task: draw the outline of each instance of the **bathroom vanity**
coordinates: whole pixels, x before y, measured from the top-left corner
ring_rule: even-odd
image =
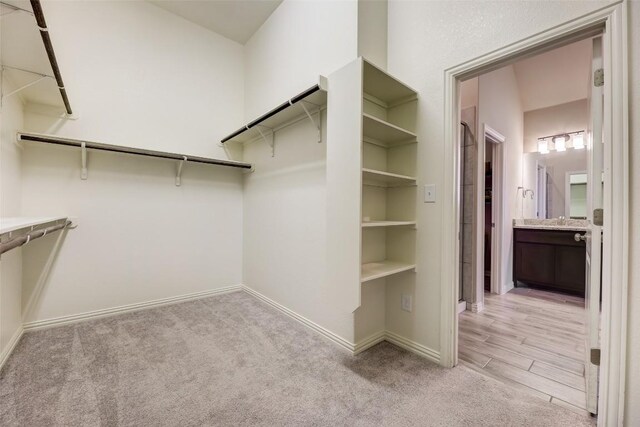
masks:
[[[518,283],[533,285],[555,290],[574,293],[581,296],[585,295],[586,273],[586,246],[584,240],[576,240],[575,234],[584,235],[586,231],[586,226],[578,225],[549,225],[514,223],[514,243],[513,276],[514,286],[518,287]]]

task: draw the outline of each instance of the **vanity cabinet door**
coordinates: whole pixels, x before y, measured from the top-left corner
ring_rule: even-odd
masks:
[[[516,251],[515,255],[516,261],[516,278],[521,281],[542,284],[553,284],[555,277],[555,247],[552,245],[518,242],[515,247]]]
[[[555,279],[556,284],[559,288],[584,293],[586,280],[586,271],[585,248],[578,246],[556,246]]]

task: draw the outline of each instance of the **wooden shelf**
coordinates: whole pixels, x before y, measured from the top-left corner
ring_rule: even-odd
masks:
[[[363,228],[376,227],[382,227],[403,226],[415,226],[417,222],[413,221],[369,221],[361,223]]]
[[[417,142],[417,135],[414,133],[387,122],[369,114],[363,112],[363,135],[372,140],[376,141],[382,145],[388,147]]]
[[[369,94],[386,103],[391,104],[408,99],[412,99],[417,97],[417,91],[388,74],[374,65],[365,60],[363,78],[364,92]]]
[[[368,263],[361,266],[361,281],[362,283],[376,279],[415,269],[416,265],[404,262],[393,261],[385,260],[386,261]]]
[[[54,217],[12,217],[0,218],[0,234],[3,234],[20,230],[43,225],[68,219],[66,217],[56,216]]]
[[[391,186],[416,185],[416,178],[414,177],[387,172],[364,168],[363,169],[363,182],[368,183],[381,184],[384,186]]]

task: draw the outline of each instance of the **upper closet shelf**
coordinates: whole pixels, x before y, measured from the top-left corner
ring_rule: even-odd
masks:
[[[222,139],[220,143],[234,142],[238,142],[242,143],[252,141],[259,138],[264,138],[266,134],[270,134],[275,131],[300,118],[306,116],[313,122],[320,132],[320,123],[313,119],[312,114],[319,112],[324,105],[325,107],[327,100],[327,79],[320,75],[318,84],[311,87],[274,108]]]
[[[390,106],[408,101],[417,99],[417,91],[381,70],[366,60],[364,60],[364,72],[363,81],[365,93]]]
[[[67,217],[59,216],[54,216],[50,217],[14,217],[0,218],[0,234],[5,234],[11,232],[32,228],[59,221],[63,221],[67,219]]]
[[[398,186],[415,185],[417,179],[414,177],[370,169],[363,168],[363,181],[365,185],[368,184],[384,186]]]
[[[230,160],[226,160],[159,151],[130,147],[114,145],[96,142],[86,141],[41,134],[18,132],[17,137],[19,141],[28,141],[75,147],[81,148],[82,169],[81,178],[87,180],[87,159],[86,150],[89,149],[106,151],[175,160],[179,162],[177,167],[177,171],[175,181],[176,186],[181,186],[181,175],[184,163],[188,162],[199,163],[252,170],[252,164]]]
[[[417,135],[414,133],[404,129],[366,113],[363,113],[363,135],[371,141],[383,146],[388,147],[412,143],[417,141]]]
[[[1,56],[2,76],[12,83],[15,87],[11,92],[1,94],[5,98],[19,94],[27,101],[56,107],[70,116],[72,111],[58,64],[41,5],[39,0],[32,0],[29,8],[29,2],[13,0],[3,0],[0,5],[2,19]]]

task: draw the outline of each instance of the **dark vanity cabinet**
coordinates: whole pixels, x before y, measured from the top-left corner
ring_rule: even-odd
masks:
[[[584,234],[584,232],[557,230],[528,229],[514,228],[514,257],[513,274],[514,286],[518,287],[518,282],[578,294],[584,297],[586,280],[586,247],[584,241],[576,241],[574,237],[576,233]]]

